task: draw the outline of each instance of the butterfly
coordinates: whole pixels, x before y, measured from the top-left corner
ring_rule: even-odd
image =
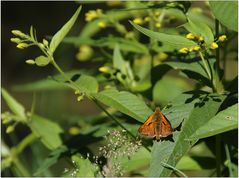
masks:
[[[159,107],[157,107],[154,113],[151,115],[149,117],[145,122],[143,125],[142,124],[138,130],[139,135],[151,138],[157,137],[155,138],[158,140],[162,137],[167,137],[173,133],[173,129],[170,122],[168,120],[161,111]]]

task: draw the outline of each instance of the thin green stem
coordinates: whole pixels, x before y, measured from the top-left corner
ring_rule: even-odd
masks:
[[[220,50],[218,47],[216,50],[216,71],[219,76],[220,64]],[[219,22],[216,18],[215,23],[215,36],[218,37],[219,37]]]
[[[232,164],[230,154],[230,152],[227,143],[225,146],[225,150],[228,163],[229,175],[230,177],[234,177],[232,169]]]
[[[201,51],[199,52],[200,58],[201,58],[205,69],[208,76],[210,80],[212,80],[211,71],[210,73],[209,67],[206,62],[204,57]]]
[[[30,177],[31,175],[29,171],[24,167],[26,166],[23,166],[23,165],[17,157],[13,160],[13,162],[14,168],[17,173],[17,175],[18,173],[21,178],[21,176],[24,177]]]
[[[221,135],[216,135],[216,143],[215,145],[216,149],[215,147],[216,151],[216,167],[217,177],[220,177],[221,175]]]
[[[26,147],[36,140],[37,140],[37,137],[32,133],[30,134],[23,139],[16,147],[16,154],[20,154]]]
[[[188,176],[183,173],[183,172],[176,168],[168,164],[163,162],[162,165],[173,170],[174,171],[182,175],[182,176],[187,178]]]

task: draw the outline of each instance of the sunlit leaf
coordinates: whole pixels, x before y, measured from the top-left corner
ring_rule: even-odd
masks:
[[[210,6],[212,11],[214,15],[219,21],[221,23],[230,29],[236,31],[237,33],[238,29],[238,1],[209,1]]]
[[[2,87],[2,96],[6,102],[8,106],[12,111],[14,113],[18,116],[19,116],[19,119],[24,122],[26,121],[25,108],[17,101],[4,89]]]
[[[56,49],[63,39],[67,34],[70,30],[74,24],[81,10],[81,6],[80,6],[75,13],[67,23],[54,35],[51,41],[50,45],[50,49],[53,54],[55,50]]]
[[[151,38],[159,41],[169,45],[177,49],[179,49],[185,47],[190,47],[198,45],[196,43],[192,41],[187,39],[187,38],[177,35],[170,35],[168,34],[155,32],[148,29],[142,27],[133,23],[131,23],[135,28],[147,36]]]
[[[60,135],[63,131],[59,125],[55,122],[49,120],[37,115],[33,115],[31,118],[31,123],[30,121],[29,125],[32,131],[36,136],[40,138],[43,144],[48,148],[52,150],[57,148],[58,147],[62,144],[62,141]]]
[[[220,112],[215,116],[198,129],[196,131],[190,138],[193,139],[199,139],[212,136],[217,134],[225,132],[238,128],[238,104],[236,104]]]

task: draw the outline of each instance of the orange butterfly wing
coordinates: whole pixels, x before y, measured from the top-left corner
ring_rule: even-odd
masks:
[[[138,131],[141,136],[152,137],[152,139],[155,135],[155,124],[153,119],[154,115],[153,113],[146,121],[138,130]]]
[[[160,112],[161,119],[160,130],[160,136],[162,137],[166,137],[172,134],[173,130],[171,125],[167,118],[164,116],[162,112]]]

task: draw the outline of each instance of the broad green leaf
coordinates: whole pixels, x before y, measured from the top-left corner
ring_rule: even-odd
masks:
[[[165,105],[170,101],[182,93],[186,91],[188,91],[192,89],[192,87],[184,80],[180,78],[170,77],[171,76],[166,76],[162,78],[163,79],[157,81],[153,88],[153,101],[157,104]]]
[[[187,30],[195,35],[202,36],[205,40],[205,42],[209,45],[214,41],[214,37],[212,32],[210,28],[210,27],[207,26],[207,24],[201,22],[193,19],[189,17],[188,18],[188,23],[183,26],[187,29]]]
[[[98,92],[98,83],[96,79],[94,77],[86,75],[81,75],[80,74],[79,79],[78,78],[75,82],[82,92],[89,93],[87,94],[96,93]]]
[[[80,6],[75,13],[67,23],[54,35],[51,41],[50,45],[50,49],[53,54],[55,50],[67,34],[70,30],[74,24],[81,10],[81,6]]]
[[[42,67],[48,65],[50,61],[49,58],[46,57],[46,56],[40,55],[42,56],[37,57],[35,60],[36,65]]]
[[[18,91],[36,91],[55,90],[63,90],[72,88],[75,89],[77,88],[68,83],[62,75],[55,75],[55,76],[47,78],[47,79],[40,80],[32,83],[20,85],[15,86],[14,89]],[[97,80],[93,77],[88,75],[82,74],[81,76],[81,73],[88,73],[86,72],[81,71],[75,70],[77,71],[71,71],[66,73],[66,76],[72,80],[74,80],[75,84],[81,89],[81,92],[89,93],[96,93],[98,90],[98,84]]]
[[[126,63],[127,63],[123,58],[120,51],[118,44],[116,45],[115,45],[113,57],[113,67],[120,70],[122,74],[128,75],[127,74]]]
[[[161,163],[165,163],[175,167],[178,162],[181,158],[191,147],[193,145],[198,141],[194,140],[191,141],[187,140],[196,130],[199,127],[203,125],[210,119],[215,116],[219,108],[225,97],[221,95],[215,94],[205,94],[201,95],[193,95],[185,100],[182,101],[186,103],[184,108],[181,109],[185,111],[185,109],[191,114],[185,115],[181,130],[173,132],[173,138],[174,142],[169,140],[165,140],[160,142],[155,141],[152,150],[152,158],[149,172],[149,176],[158,177],[166,177],[171,175],[172,170],[165,168]],[[188,111],[187,104],[194,109]],[[177,112],[175,112],[173,116],[177,117]],[[173,109],[173,105],[171,108]],[[165,114],[167,117],[166,113]]]
[[[57,162],[62,154],[63,153],[64,153],[69,149],[64,145],[61,146],[56,149],[57,150],[52,151],[49,155],[42,163],[39,168],[35,171],[34,176],[38,176],[39,175],[43,172],[45,172],[48,168],[57,163]]]
[[[62,144],[62,141],[60,135],[63,131],[60,126],[56,123],[54,122],[37,115],[33,115],[30,122],[28,124],[34,134],[41,139],[42,143],[48,148],[52,150],[57,148],[58,147]]]
[[[117,43],[118,44],[121,50],[129,52],[142,53],[148,53],[148,49],[142,44],[136,41],[126,39],[117,37],[101,37],[100,39],[96,40],[83,38],[75,37],[68,37],[64,39],[63,42],[76,45],[77,46],[85,44],[97,47],[107,47],[111,49],[114,49],[114,47]]]
[[[210,6],[213,13],[217,20],[218,18],[219,22],[228,28],[237,32],[238,30],[238,1],[209,1]]]
[[[211,87],[211,83],[207,76],[207,75],[203,67],[203,65],[202,61],[199,61],[190,63],[176,62],[165,62],[161,64],[160,64],[152,69],[153,76],[152,81],[154,85],[158,80],[162,78],[163,75],[171,69],[177,70],[181,70],[184,73],[190,78],[192,78],[200,82],[205,82],[203,83]],[[209,60],[210,66],[214,66],[213,65],[215,61],[214,59],[211,59]]]
[[[149,164],[150,160],[150,155],[149,151],[144,148],[145,147],[141,147],[135,154],[130,157],[130,159],[125,157],[120,160],[121,163],[124,171],[127,172],[134,172],[139,171],[141,172],[143,168],[148,169]]]
[[[26,119],[25,108],[17,101],[3,88],[2,89],[2,96],[6,102],[8,106],[11,110],[14,113],[18,116],[19,116],[20,121],[26,122]]]
[[[238,128],[238,104],[236,104],[220,112],[215,116],[198,129],[196,131],[190,138],[193,139],[199,139],[212,136],[217,134],[225,132]]]
[[[198,45],[196,43],[192,41],[187,39],[187,38],[177,35],[170,35],[168,34],[155,32],[142,27],[133,23],[131,23],[135,28],[147,36],[153,39],[160,41],[173,47],[177,49],[179,49],[185,47],[190,47]]]
[[[96,168],[94,166],[87,157],[87,159],[85,159],[82,157],[78,155],[73,155],[72,158],[71,158],[74,163],[76,167],[76,171],[75,169],[76,175],[74,176],[81,177],[95,177]]]
[[[141,122],[143,122],[148,118],[151,113],[152,115],[152,110],[148,108],[146,104],[135,95],[131,93],[126,91],[122,91],[120,92],[114,89],[108,89],[110,90],[105,90],[93,95],[96,99],[108,106],[112,107],[127,115],[128,115],[137,120]]]

